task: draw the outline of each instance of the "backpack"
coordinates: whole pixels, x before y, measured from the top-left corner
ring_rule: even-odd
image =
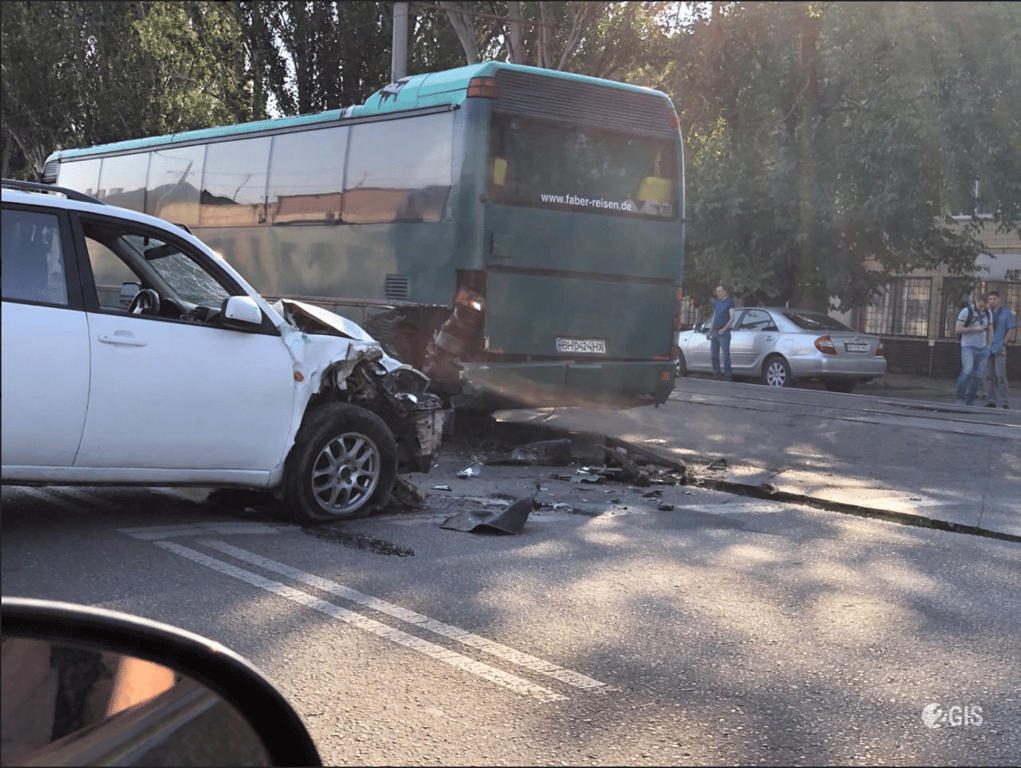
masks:
[[[964,325],[965,328],[969,327],[974,317],[975,312],[973,304],[968,304],[967,309],[968,313]],[[992,323],[991,311],[987,309],[982,313],[986,318],[988,323]],[[960,336],[963,335],[959,333],[956,335]],[[964,307],[960,308],[964,310]],[[959,312],[957,316],[959,317]]]

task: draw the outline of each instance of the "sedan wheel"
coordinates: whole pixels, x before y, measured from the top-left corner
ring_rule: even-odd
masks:
[[[763,376],[763,381],[767,386],[776,387],[790,387],[792,384],[792,377],[789,365],[785,359],[781,357],[775,356],[768,359],[764,365]]]
[[[682,353],[678,353],[678,358],[676,362],[676,377],[684,377],[688,376],[688,371],[684,357]]]

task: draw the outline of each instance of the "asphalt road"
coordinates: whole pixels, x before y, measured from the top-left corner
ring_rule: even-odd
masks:
[[[1016,543],[882,521],[680,484],[576,483],[578,466],[484,465],[479,477],[459,478],[456,471],[507,446],[497,440],[522,428],[510,425],[483,444],[451,442],[432,475],[413,477],[427,497],[423,507],[308,532],[240,503],[213,504],[197,489],[3,489],[2,592],[104,606],[170,623],[217,639],[252,659],[280,687],[306,720],[327,764],[940,764],[1013,765],[1021,751],[1021,667],[1016,638],[1021,635],[1021,551]],[[539,503],[519,536],[466,533],[439,527],[457,512],[494,508],[537,490]],[[680,435],[691,429],[690,414],[680,405],[657,409],[664,431]],[[775,408],[804,423],[811,393],[796,391]],[[943,432],[930,423],[927,439],[961,438],[960,421],[950,420]],[[952,487],[953,471],[937,481]]]

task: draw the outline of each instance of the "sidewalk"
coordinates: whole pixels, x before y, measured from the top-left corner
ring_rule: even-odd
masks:
[[[937,378],[905,374],[888,374],[858,387],[855,391],[858,394],[874,395],[948,403],[954,403],[956,382],[955,378]],[[1008,381],[1010,408],[1021,409],[1021,381]],[[985,405],[985,398],[981,396],[974,405],[981,407]]]

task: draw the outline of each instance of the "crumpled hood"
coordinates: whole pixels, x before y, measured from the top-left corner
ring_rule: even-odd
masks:
[[[329,330],[318,331],[310,329],[303,332],[313,335],[317,333],[334,333],[329,335],[339,335],[366,344],[374,345],[379,348],[381,353],[380,364],[388,371],[392,371],[403,366],[401,362],[386,354],[379,343],[356,323],[338,314],[307,303],[290,299],[281,299],[270,306],[281,317],[287,318],[297,313],[306,315]]]

